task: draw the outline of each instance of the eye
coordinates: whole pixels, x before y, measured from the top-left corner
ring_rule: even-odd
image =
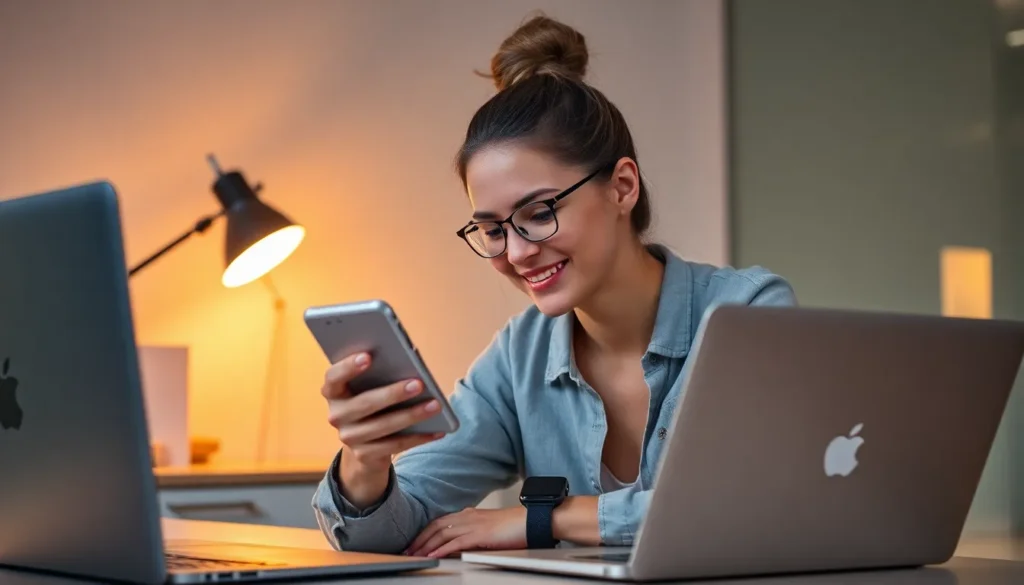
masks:
[[[520,209],[516,216],[516,221],[520,224],[533,224],[534,226],[541,225],[554,221],[554,213],[546,203],[538,202],[526,206]]]
[[[551,221],[553,218],[553,213],[548,207],[543,207],[542,209],[538,209],[533,212],[529,217],[529,221],[539,223],[545,223]]]

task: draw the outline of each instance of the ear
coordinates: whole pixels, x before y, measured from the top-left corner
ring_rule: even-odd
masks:
[[[617,162],[609,180],[614,196],[614,203],[618,207],[620,215],[629,216],[639,197],[640,180],[639,171],[635,161],[628,157],[623,157]]]

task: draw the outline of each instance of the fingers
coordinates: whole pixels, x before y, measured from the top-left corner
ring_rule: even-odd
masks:
[[[428,556],[439,548],[459,537],[466,535],[471,532],[472,528],[465,526],[453,525],[450,529],[447,524],[442,524],[440,528],[432,533],[419,548],[412,548],[411,556]]]
[[[416,423],[430,418],[438,412],[439,404],[435,399],[424,403],[394,411],[382,416],[370,418],[348,423],[346,419],[349,415],[342,415],[342,425],[339,429],[339,438],[346,445],[359,445],[387,437],[405,429]]]
[[[470,533],[458,537],[444,544],[432,552],[429,552],[427,556],[434,558],[443,558],[465,550],[476,548],[476,539],[474,534]]]
[[[399,381],[388,385],[363,392],[346,402],[346,423],[364,419],[386,408],[418,395],[423,391],[423,384],[419,379]]]
[[[452,523],[455,514],[450,514],[438,518],[427,525],[419,534],[407,550],[407,552],[420,550],[426,542],[436,533],[443,528]]]
[[[329,398],[329,421],[332,426],[339,428],[344,425],[361,421],[386,408],[418,394],[422,391],[422,383],[418,380],[405,380],[385,386],[366,391],[354,397]]]
[[[440,408],[438,401],[433,400],[382,414],[377,414],[382,410],[400,403],[423,392],[423,383],[419,380],[406,380],[352,395],[349,389],[349,382],[368,368],[370,364],[370,356],[366,353],[358,353],[345,358],[330,367],[325,375],[325,381],[321,392],[328,400],[329,412],[328,421],[338,432],[339,439],[348,449],[348,453],[362,463],[389,461],[394,455],[416,446],[441,438],[445,433],[397,435],[400,431],[436,415]]]
[[[325,381],[321,391],[324,397],[329,399],[346,397],[348,393],[348,382],[367,369],[370,363],[370,356],[366,353],[358,353],[347,357],[332,365],[325,374]]]

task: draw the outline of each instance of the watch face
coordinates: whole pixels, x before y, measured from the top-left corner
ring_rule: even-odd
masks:
[[[567,488],[567,480],[562,477],[529,477],[524,481],[520,496],[523,499],[553,499],[561,497],[565,495]]]

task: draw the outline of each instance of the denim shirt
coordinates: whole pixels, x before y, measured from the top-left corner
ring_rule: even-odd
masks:
[[[433,519],[477,505],[492,491],[509,487],[524,477],[538,475],[566,476],[572,495],[598,496],[598,523],[602,545],[631,546],[646,511],[665,438],[692,360],[688,359],[696,332],[709,309],[719,304],[796,305],[794,291],[784,279],[762,268],[723,268],[686,261],[662,246],[650,246],[651,251],[666,264],[652,337],[641,362],[650,396],[639,474],[633,485],[605,493],[601,488],[601,460],[607,425],[603,402],[577,371],[572,352],[573,313],[550,318],[532,306],[508,321],[459,381],[449,399],[462,425],[457,431],[431,443],[408,450],[394,460],[387,489],[379,502],[363,510],[357,509],[341,495],[337,481],[338,452],[317,489],[312,504],[319,526],[334,549],[400,554]]]

